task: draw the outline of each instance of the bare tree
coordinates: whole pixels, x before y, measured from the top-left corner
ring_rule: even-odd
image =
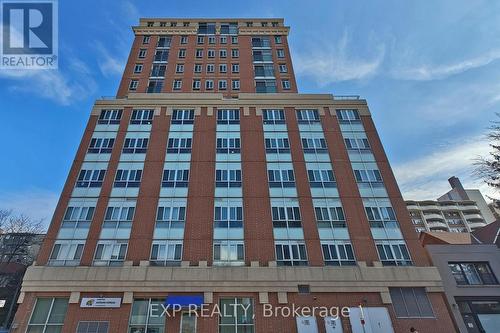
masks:
[[[480,157],[475,160],[475,168],[474,173],[478,178],[483,180],[487,185],[491,187],[496,191],[500,191],[500,120],[493,120],[488,128],[489,131],[486,137],[487,137],[491,149],[487,157]],[[498,208],[500,201],[500,199],[488,196]],[[496,113],[496,117],[500,118],[500,113]]]
[[[44,232],[43,220],[34,220],[22,214],[20,215],[14,215],[11,210],[0,210],[0,227],[1,231],[0,238],[0,264],[6,264],[14,261],[22,264],[29,265],[34,261],[34,255],[31,246],[37,244],[40,240],[40,234]]]

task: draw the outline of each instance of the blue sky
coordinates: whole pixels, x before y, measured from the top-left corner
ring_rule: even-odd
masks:
[[[447,178],[453,175],[459,176],[467,187],[479,187],[488,194],[486,187],[471,176],[472,159],[489,151],[483,136],[488,123],[500,109],[500,1],[332,1],[209,1],[87,1],[59,1],[59,70],[38,72],[0,72],[0,140],[4,143],[0,171],[0,208],[8,208],[49,221],[68,172],[95,99],[115,94],[133,37],[130,26],[138,23],[139,17],[284,17],[291,30],[289,40],[300,92],[311,93],[355,94],[367,99],[381,137],[405,198],[410,199],[436,198],[448,189]]]

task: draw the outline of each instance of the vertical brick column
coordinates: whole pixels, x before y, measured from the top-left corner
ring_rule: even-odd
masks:
[[[295,113],[295,109],[290,107],[285,107],[285,115],[292,158],[296,185],[300,208],[303,232],[307,250],[309,266],[323,266],[324,264],[316,221],[305,161],[302,149],[301,141],[297,119]]]
[[[81,141],[72,165],[64,186],[46,235],[37,257],[36,261],[37,265],[45,265],[47,262],[49,257],[66,211],[67,207],[69,201],[81,168],[97,123],[98,115],[91,115],[86,127]]]
[[[130,237],[127,255],[127,260],[132,260],[136,265],[141,260],[149,260],[149,257],[155,224],[157,207],[161,186],[166,152],[170,121],[171,117],[166,115],[166,108],[162,106],[160,115],[155,115],[152,125],[152,129],[150,135],[149,144],[145,160],[142,178],[136,205],[136,211]]]
[[[349,157],[346,149],[341,131],[336,116],[330,115],[328,108],[325,108],[325,115],[321,117],[321,121],[325,138],[329,152],[331,162],[337,184],[340,197],[345,215],[350,238],[355,252],[356,260],[370,262],[379,260],[367,217],[365,213],[364,207],[354,175]]]
[[[267,171],[265,149],[264,136],[262,124],[262,117],[255,114],[255,108],[252,107],[248,116],[243,115],[240,120],[240,124],[243,188],[243,197],[245,248],[245,255],[247,263],[251,261],[259,261],[261,265],[265,265],[270,261],[275,261],[274,248],[273,227],[271,217],[271,210],[267,178]]]
[[[209,117],[206,107],[201,107],[201,115],[196,117],[194,124],[193,141],[190,169],[185,231],[184,232],[183,260],[195,262],[206,260],[211,263],[212,259],[213,221],[214,210],[215,176],[216,138],[216,109]]]
[[[92,264],[95,249],[98,241],[105,215],[113,185],[120,157],[132,111],[132,107],[125,107],[123,113],[109,162],[103,183],[100,192],[96,207],[84,248],[80,264],[82,266],[88,266]]]
[[[429,259],[418,238],[418,233],[416,233],[411,221],[406,205],[403,199],[395,178],[386,155],[379,137],[372,119],[370,116],[361,116],[361,118],[366,134],[369,141],[388,194],[390,200],[400,226],[401,231],[409,249],[413,263],[418,266],[426,266],[430,265]]]

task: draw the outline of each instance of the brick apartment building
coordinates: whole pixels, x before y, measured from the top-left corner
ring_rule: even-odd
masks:
[[[170,332],[411,332],[453,332],[455,328],[446,306],[440,274],[431,264],[419,242],[373,122],[365,100],[324,94],[298,94],[287,38],[289,30],[282,19],[143,19],[133,29],[135,37],[116,98],[96,101],[36,264],[27,270],[12,332]],[[223,305],[244,306],[252,312],[200,317],[184,312],[174,317],[155,317],[149,309],[160,304],[181,305],[189,300],[190,304],[204,303],[210,309]],[[323,316],[265,317],[264,306],[293,306],[351,307],[351,317],[338,319]]]

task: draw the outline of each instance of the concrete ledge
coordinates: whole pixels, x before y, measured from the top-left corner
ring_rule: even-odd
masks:
[[[156,292],[160,291],[183,292],[235,292],[243,290],[259,292],[296,292],[297,284],[309,284],[313,292],[387,292],[387,287],[425,287],[428,291],[437,292],[444,291],[440,275],[435,267],[364,267],[360,266],[344,267],[213,267],[204,267],[200,266],[178,267],[139,266],[105,267],[82,266],[74,267],[29,266],[23,281],[22,292],[50,291],[70,292],[74,291],[81,292],[91,291],[98,292]]]

